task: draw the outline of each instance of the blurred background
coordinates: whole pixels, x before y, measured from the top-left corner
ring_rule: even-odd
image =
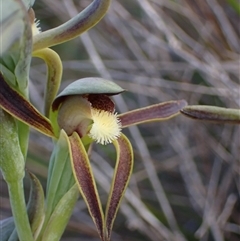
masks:
[[[166,101],[184,99],[191,105],[199,104],[235,108],[240,108],[240,47],[239,43],[240,9],[239,0],[112,0],[111,6],[107,14],[99,24],[76,39],[52,48],[60,55],[63,62],[63,80],[61,89],[73,81],[83,77],[97,76],[113,80],[128,91],[114,98],[118,113]],[[240,126],[227,124],[219,125],[192,120],[180,115],[170,120],[141,125],[123,130],[133,144],[135,159],[134,171],[130,183],[113,228],[112,241],[196,241],[240,241]],[[58,26],[69,19],[90,4],[90,0],[75,1],[71,0],[36,0],[34,9],[42,31]],[[91,159],[102,202],[106,204],[107,194],[115,161],[115,149],[110,145],[106,146],[94,145]],[[95,227],[87,211],[85,203],[80,197],[61,241],[99,241]],[[46,182],[48,162],[53,146],[50,139],[32,130],[27,163],[27,168],[38,176],[45,188]],[[46,68],[41,60],[34,58],[31,71],[30,93],[31,101],[40,111],[43,107],[43,95],[45,86]],[[1,178],[1,219],[10,215],[10,210],[6,185]]]

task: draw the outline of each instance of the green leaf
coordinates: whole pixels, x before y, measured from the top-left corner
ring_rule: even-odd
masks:
[[[26,94],[26,90],[28,83],[28,78],[30,66],[31,59],[32,43],[32,35],[31,24],[29,20],[27,10],[22,1],[18,0],[19,1],[10,0],[2,2],[1,0],[1,16],[0,20],[1,26],[1,43],[0,62],[1,70],[5,76],[8,83],[10,83],[19,89],[22,93]]]
[[[24,31],[24,22],[23,20],[25,13],[20,3],[12,0],[6,1],[5,0],[3,5],[3,0],[0,1],[1,5],[1,16],[0,20],[1,26],[1,43],[0,56],[2,56],[15,44],[20,41]]]
[[[19,58],[19,52],[9,51],[10,49],[16,47],[14,46],[19,46],[19,43],[24,31],[24,22],[22,21],[23,13],[21,8],[18,4],[14,4],[13,1],[5,1],[4,8],[2,8],[3,4],[1,0],[1,16],[0,20],[1,30],[1,37],[0,60],[0,68],[8,80],[12,85],[17,85],[17,80],[15,74],[15,69],[17,62]]]
[[[16,119],[18,127],[18,133],[19,141],[21,149],[22,152],[25,159],[26,162],[27,153],[28,151],[29,137],[29,126],[22,122]]]
[[[41,229],[44,219],[44,192],[40,182],[35,175],[29,172],[29,174],[31,182],[31,187],[30,194],[27,207],[29,219],[33,235],[35,240]]]
[[[31,105],[32,104],[16,91],[9,86],[5,81],[3,76],[0,71],[0,107],[4,109],[7,112],[19,120],[32,127],[36,129],[46,135],[51,136],[49,137],[54,137],[53,129],[49,120],[40,113],[35,107]]]
[[[47,221],[54,209],[57,204],[63,196],[73,185],[75,181],[73,175],[71,167],[70,159],[69,154],[69,149],[66,135],[64,131],[61,131],[58,141],[55,144],[50,160],[50,164],[48,172],[47,192],[46,199],[46,221]]]
[[[106,226],[106,232],[107,240],[110,241],[111,232],[115,218],[121,202],[123,196],[129,182],[133,167],[133,160],[134,158],[131,144],[127,138],[122,134],[115,142],[114,140],[114,145],[116,149],[117,155],[117,159],[114,174],[110,191],[107,205],[105,218]]]
[[[104,236],[104,232],[105,228],[102,208],[93,174],[89,159],[85,149],[80,138],[75,131],[69,138],[70,159],[71,159],[72,168],[74,176],[81,194],[85,201],[87,205],[90,214],[95,224],[101,240],[105,240]]]
[[[55,45],[68,41],[78,36],[82,33],[93,27],[95,25],[103,18],[107,11],[110,4],[111,0],[94,0],[90,5],[77,15],[68,21],[61,25],[57,27],[34,36],[34,51],[35,51]]]
[[[55,143],[53,152],[52,153],[48,170],[48,177],[46,194],[45,211],[45,218],[43,226],[41,231],[37,240],[41,241],[46,239],[43,239],[43,235],[48,235],[44,232],[47,230],[48,234],[51,230],[47,228],[54,212],[56,216],[58,213],[54,211],[64,197],[67,192],[72,188],[75,182],[73,175],[70,161],[69,156],[69,151],[67,138],[65,132],[61,131],[58,141]],[[76,198],[74,202],[69,202],[65,208],[69,210],[73,210],[76,200]],[[69,217],[65,212],[65,218],[61,221],[62,225],[64,221],[67,226],[67,222],[71,213],[68,213]]]
[[[192,106],[188,106],[182,109],[181,113],[188,117],[195,119],[206,121],[210,121],[216,123],[222,124],[227,123],[236,124],[240,124],[240,111],[239,109],[235,109],[225,108],[213,106],[193,105]]]
[[[170,101],[157,104],[142,108],[131,111],[118,115],[122,125],[122,128],[128,127],[134,125],[150,122],[157,121],[161,121],[169,119],[179,114],[181,109],[185,107],[188,103],[184,100],[180,100],[178,101]]]
[[[76,184],[74,184],[70,189],[60,200],[56,206],[53,212],[45,230],[43,236],[41,240],[48,241],[55,241],[60,240],[61,237],[63,233],[68,222],[72,212],[77,199],[79,195],[78,188]]]
[[[54,101],[52,106],[53,110],[57,110],[59,106],[66,97],[72,95],[77,95],[96,94],[115,95],[123,92],[125,90],[113,82],[111,81],[100,78],[92,77],[88,77],[90,78],[84,78],[73,82],[69,85],[58,95]]]

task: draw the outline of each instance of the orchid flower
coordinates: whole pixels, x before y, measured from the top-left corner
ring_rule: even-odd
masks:
[[[118,115],[110,96],[122,93],[123,89],[114,83],[100,78],[86,78],[73,82],[57,96],[62,76],[62,67],[61,60],[57,53],[48,47],[70,40],[95,25],[105,14],[111,0],[95,0],[85,9],[75,17],[57,28],[41,32],[32,7],[33,1],[11,1],[4,6],[3,27],[4,44],[1,50],[0,97],[0,106],[3,110],[2,115],[4,132],[7,145],[11,145],[8,140],[13,141],[9,136],[15,136],[15,144],[11,153],[5,148],[6,157],[1,159],[1,169],[3,173],[11,194],[11,185],[17,190],[23,191],[15,184],[23,182],[24,171],[29,131],[29,126],[52,138],[55,145],[50,161],[45,205],[40,201],[37,205],[32,205],[31,200],[29,206],[36,207],[28,210],[28,214],[34,218],[30,220],[33,237],[30,233],[23,202],[21,206],[21,215],[16,203],[12,207],[18,235],[20,240],[58,240],[64,230],[78,196],[79,190],[86,203],[95,224],[101,240],[110,240],[111,231],[116,214],[130,178],[133,166],[133,152],[131,144],[125,135],[121,132],[124,127],[149,121],[167,119],[177,114],[186,105],[186,101],[173,101],[149,107]],[[104,215],[88,155],[89,147],[92,141],[103,145],[113,143],[117,153],[116,164],[111,187],[109,194],[107,207]],[[44,98],[45,102],[44,115],[37,110],[28,99],[28,80],[31,56],[43,59],[47,66],[47,81]],[[45,200],[39,183],[36,188],[41,200]],[[11,158],[7,161],[7,156],[14,154],[20,158]],[[9,58],[15,58],[14,64],[10,65]],[[9,163],[13,170],[9,171]],[[10,9],[10,4],[16,7]],[[24,218],[18,218],[24,213]],[[31,173],[32,180],[36,180]],[[10,223],[13,230],[14,223]],[[24,200],[23,193],[20,199]],[[18,34],[12,36],[14,31]]]
[[[51,136],[54,140],[59,139],[56,143],[56,150],[62,151],[68,150],[73,174],[81,194],[87,204],[88,208],[102,240],[110,240],[111,231],[116,214],[130,178],[133,166],[133,153],[131,145],[129,141],[125,135],[121,133],[121,130],[126,127],[151,121],[159,121],[167,119],[177,115],[182,108],[186,106],[185,100],[167,102],[131,111],[118,115],[115,111],[115,106],[110,97],[116,94],[122,93],[124,90],[113,82],[98,78],[87,78],[76,81],[65,88],[55,99],[52,105],[52,112],[50,120],[43,116],[22,96],[8,86],[2,77],[0,81],[2,88],[1,95],[3,99],[0,106],[16,118],[22,121],[46,135]],[[105,144],[113,143],[116,149],[117,155],[115,170],[109,195],[107,207],[104,215],[102,209],[87,151],[90,143]],[[59,168],[60,162],[65,163],[65,156],[56,161],[59,163],[57,171],[53,171],[48,186],[49,194],[51,191],[51,186],[56,184],[56,178],[59,178]],[[52,205],[54,201],[49,199],[53,198],[54,194],[47,195],[47,204]],[[45,220],[51,220],[51,216],[54,216],[54,212],[50,211],[46,215]],[[16,102],[21,103],[22,108],[18,109]],[[14,96],[14,98],[6,99],[10,96]],[[73,181],[69,187],[74,185]],[[47,240],[43,233],[44,240]],[[68,175],[65,170],[65,175]]]
[[[127,137],[122,133],[123,128],[148,122],[166,120],[179,114],[181,109],[185,115],[187,111],[187,104],[185,100],[170,101],[118,114],[111,96],[123,93],[125,90],[111,81],[100,78],[83,78],[72,83],[57,95],[62,77],[62,66],[60,56],[48,47],[68,41],[94,26],[105,15],[111,0],[95,0],[85,9],[75,17],[57,28],[41,32],[32,9],[33,0],[10,0],[2,5],[4,9],[1,21],[3,28],[3,43],[0,54],[0,127],[2,132],[1,143],[4,148],[3,154],[0,160],[0,167],[8,185],[13,212],[14,220],[9,220],[2,225],[8,230],[4,234],[4,238],[8,239],[9,234],[16,239],[32,241],[32,240],[45,241],[59,240],[68,222],[79,193],[86,202],[88,209],[102,241],[109,241],[114,221],[133,169],[133,152],[131,144]],[[54,148],[50,160],[45,205],[43,191],[40,183],[33,174],[29,174],[32,181],[32,195],[25,210],[24,194],[22,189],[29,132],[29,126],[45,135],[51,137],[54,143]],[[105,213],[103,210],[89,158],[90,145],[94,142],[104,145],[113,144],[116,150],[116,162]],[[44,114],[40,113],[31,103],[28,98],[28,80],[31,57],[38,57],[43,59],[47,66],[47,81],[44,98],[45,102]]]

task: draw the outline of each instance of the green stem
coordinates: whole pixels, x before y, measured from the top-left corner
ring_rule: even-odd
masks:
[[[22,241],[34,241],[30,225],[28,218],[24,195],[23,182],[21,181],[17,181],[19,182],[14,182],[8,183],[9,194],[10,198],[11,206],[15,224],[18,234],[19,240]]]

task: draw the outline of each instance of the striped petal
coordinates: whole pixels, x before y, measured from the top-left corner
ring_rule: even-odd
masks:
[[[121,114],[118,116],[121,122],[122,126],[122,128],[128,127],[134,125],[140,124],[148,122],[159,121],[165,120],[175,116],[175,115],[179,114],[181,109],[185,107],[188,103],[184,100],[181,100],[177,101],[170,101],[158,104],[157,104],[142,108],[131,111]]]
[[[88,207],[89,212],[97,228],[101,240],[105,241],[104,234],[104,229],[105,231],[103,213],[101,204],[93,174],[89,159],[85,149],[80,138],[75,131],[69,138],[69,142],[70,156],[72,167],[73,173],[81,194],[85,201]]]
[[[117,153],[117,159],[114,174],[110,191],[107,205],[105,218],[106,228],[106,241],[110,241],[111,232],[115,218],[121,202],[123,196],[129,182],[133,167],[133,153],[131,144],[127,138],[122,134],[117,140],[113,142],[115,146]]]
[[[5,81],[3,76],[0,72],[0,107],[13,116],[17,119],[32,127],[46,135],[51,136],[49,137],[54,137],[53,129],[51,124],[49,120],[40,113],[35,107],[31,105],[32,104],[16,91],[9,86]]]

